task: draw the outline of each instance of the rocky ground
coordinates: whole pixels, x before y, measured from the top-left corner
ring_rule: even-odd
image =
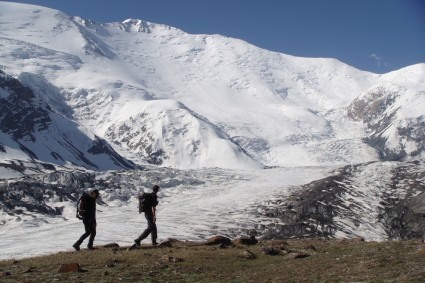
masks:
[[[234,240],[220,236],[215,236],[204,242],[179,241],[170,239],[155,247],[147,245],[132,250],[127,247],[120,247],[114,243],[100,247],[93,251],[83,250],[79,252],[62,252],[46,256],[16,260],[0,261],[0,281],[5,282],[352,282],[356,281],[369,282],[419,282],[425,280],[425,244],[417,240],[390,241],[384,242],[365,242],[360,239],[348,240],[317,239],[261,241],[251,238],[241,238]]]

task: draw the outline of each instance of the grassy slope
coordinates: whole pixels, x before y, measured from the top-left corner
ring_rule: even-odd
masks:
[[[146,246],[130,251],[123,248],[113,249],[101,248],[95,251],[63,252],[46,256],[17,260],[0,261],[0,282],[7,282],[205,282],[351,282],[356,281],[379,282],[414,282],[425,281],[425,245],[418,241],[365,242],[352,240],[330,240],[311,239],[307,240],[269,241],[250,246],[238,245],[222,249],[217,246],[196,245],[186,242],[172,241],[172,247],[154,248]],[[84,271],[78,272],[58,273],[59,264],[77,262]],[[273,247],[275,251],[279,251],[279,255],[268,255],[263,253],[264,247]],[[247,249],[257,256],[253,259],[247,259],[244,254]],[[309,255],[298,259],[297,255]]]

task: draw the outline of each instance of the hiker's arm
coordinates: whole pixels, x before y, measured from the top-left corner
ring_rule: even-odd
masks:
[[[156,208],[154,207],[152,207],[153,219],[154,224],[156,221]]]

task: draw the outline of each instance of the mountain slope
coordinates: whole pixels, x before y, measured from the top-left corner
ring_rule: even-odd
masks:
[[[381,160],[408,160],[416,158],[423,158],[425,155],[425,84],[425,64],[419,64],[397,71],[382,76],[378,83],[363,93],[351,103],[347,110],[348,116],[356,120],[360,120],[367,125],[368,132],[365,138],[366,142],[379,151]]]
[[[2,161],[21,160],[50,163],[65,166],[79,166],[91,169],[104,170],[113,169],[134,168],[134,164],[124,159],[119,155],[103,140],[94,135],[74,122],[69,120],[55,112],[51,108],[40,96],[35,95],[31,89],[22,85],[20,81],[0,71],[0,128],[1,132],[0,149],[0,157]]]

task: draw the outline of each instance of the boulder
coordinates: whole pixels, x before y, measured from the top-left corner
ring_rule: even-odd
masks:
[[[74,272],[78,272],[82,271],[80,265],[77,263],[64,263],[66,264],[61,264],[58,269],[58,272],[61,273]]]
[[[263,247],[262,249],[261,247],[261,252],[267,255],[276,255],[280,254],[281,251],[279,249],[272,247]]]
[[[241,251],[241,253],[240,253],[243,258],[251,260],[251,259],[255,259],[256,258],[255,254],[250,251],[245,249],[246,250]]]
[[[232,241],[228,238],[223,236],[217,235],[219,236],[214,236],[207,240],[207,245],[219,245],[223,244],[227,246],[229,246],[233,245]]]
[[[256,236],[253,236],[249,237],[242,237],[233,241],[234,244],[241,245],[254,245],[258,243],[258,240],[254,237]]]
[[[169,240],[165,240],[167,241],[164,241],[158,244],[159,249],[160,248],[164,248],[166,247],[171,248],[172,246],[172,242]]]
[[[105,267],[114,267],[118,261],[119,260],[113,259],[108,259],[105,264]]]

